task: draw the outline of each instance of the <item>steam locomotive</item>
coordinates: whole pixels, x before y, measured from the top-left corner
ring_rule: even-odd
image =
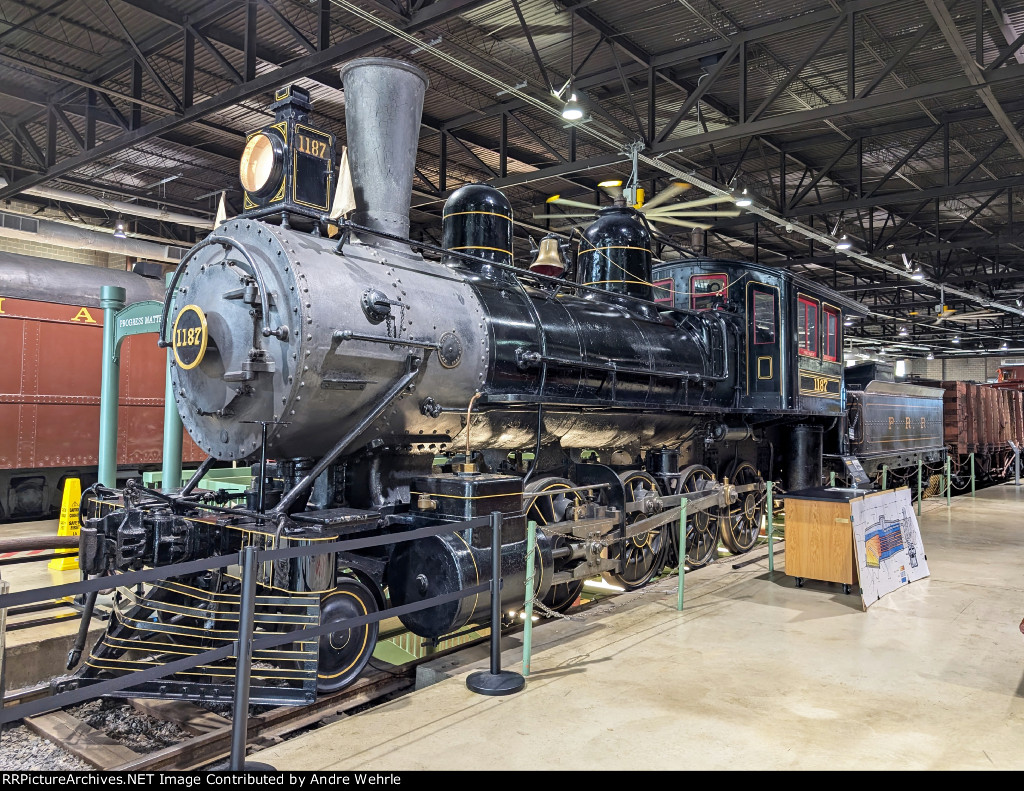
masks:
[[[678,260],[653,267],[650,232],[637,212],[623,205],[603,209],[583,235],[568,277],[559,246],[544,245],[531,267],[514,265],[512,250],[513,216],[508,200],[495,188],[470,184],[455,191],[444,206],[442,247],[410,242],[408,213],[426,76],[410,64],[369,57],[342,66],[355,210],[342,220],[330,211],[344,175],[336,170],[333,136],[311,125],[309,96],[296,86],[277,92],[274,122],[248,137],[241,168],[246,210],[195,246],[175,271],[165,302],[161,342],[173,349],[172,387],[185,427],[210,460],[253,462],[253,484],[242,503],[227,505],[212,491],[91,491],[83,505],[80,564],[91,575],[223,555],[249,544],[277,548],[357,536],[397,536],[426,525],[457,524],[498,510],[503,514],[501,611],[517,610],[525,600],[526,521],[538,523],[537,571],[531,596],[555,613],[575,602],[586,579],[600,575],[623,590],[639,588],[668,566],[702,567],[717,557],[719,542],[736,554],[754,547],[762,522],[767,477],[791,490],[821,484],[827,438],[848,436],[842,358],[844,315],[864,313],[860,305],[790,273],[738,261]],[[334,622],[465,590],[490,579],[491,532],[457,528],[453,533],[345,553],[323,553],[306,562],[274,562],[262,571],[257,629],[286,630],[299,623]],[[108,628],[77,677],[80,684],[169,660],[238,638],[239,579],[231,570],[196,573],[121,594]],[[379,632],[376,623],[326,634],[315,647],[265,653],[253,670],[251,702],[283,701],[282,690],[298,690],[298,699],[348,686],[366,666]],[[402,615],[404,627],[430,641],[489,620],[491,603],[486,593]],[[228,661],[129,690],[131,696],[216,697],[234,671]],[[678,506],[684,496],[690,501],[683,548],[678,545]]]

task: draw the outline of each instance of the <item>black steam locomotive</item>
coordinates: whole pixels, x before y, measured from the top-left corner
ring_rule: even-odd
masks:
[[[81,567],[91,575],[221,555],[251,543],[277,548],[355,536],[388,536],[439,523],[454,524],[499,510],[504,514],[502,612],[523,604],[526,522],[538,522],[539,561],[533,596],[552,612],[564,611],[577,599],[585,580],[599,575],[625,590],[643,586],[666,567],[704,565],[716,558],[720,542],[734,554],[754,547],[761,527],[768,477],[791,489],[821,484],[824,455],[848,436],[842,358],[844,315],[864,312],[858,304],[785,272],[734,261],[681,260],[652,267],[650,235],[638,213],[622,205],[604,209],[583,236],[570,277],[562,277],[559,250],[548,248],[531,267],[514,265],[511,207],[500,191],[471,184],[453,192],[444,209],[443,249],[410,242],[408,212],[426,77],[409,64],[371,57],[342,67],[355,209],[346,219],[332,219],[332,198],[338,190],[333,137],[310,125],[308,97],[297,87],[278,93],[276,121],[248,138],[242,165],[246,211],[202,240],[179,265],[165,301],[164,343],[173,349],[172,386],[186,429],[212,460],[257,462],[246,502],[229,507],[207,491],[91,493],[81,539]],[[272,564],[261,575],[260,630],[345,619],[469,588],[489,579],[490,531],[469,530],[357,552],[324,554],[309,562]],[[239,581],[229,570],[166,580],[146,592],[124,591],[107,630],[78,676],[82,683],[169,660],[236,637]],[[357,678],[375,647],[377,624],[327,634],[311,653],[267,652],[252,677],[270,684],[301,684],[294,668],[314,666],[319,691],[338,690]],[[488,595],[404,615],[404,626],[432,640],[489,619]],[[217,665],[129,693],[203,698],[231,671]],[[678,504],[691,500],[684,548],[677,545]]]

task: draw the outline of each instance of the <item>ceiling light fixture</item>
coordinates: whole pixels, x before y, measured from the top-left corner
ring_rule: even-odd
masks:
[[[907,336],[908,334],[906,327],[901,327],[899,331],[899,336]]]
[[[119,218],[116,222],[114,226],[113,237],[119,239],[126,239],[126,234],[123,221]]]
[[[960,336],[956,336],[952,339],[952,343],[957,344],[961,343],[960,342]]]
[[[845,233],[839,240],[836,245],[836,250],[847,250],[851,248],[852,244]]]
[[[575,13],[570,10],[571,27],[570,34],[570,63],[569,80],[567,86],[569,98],[562,110],[562,117],[567,120],[572,121],[577,121],[583,118],[583,111],[573,90],[574,70],[574,27]]]
[[[920,280],[924,279],[924,275],[920,267],[917,265],[911,273],[911,278],[916,280]]]
[[[739,207],[748,207],[752,205],[752,200],[746,188],[744,188],[736,199],[734,204]]]
[[[929,352],[926,358],[928,360],[934,360],[934,354],[931,352]]]
[[[574,121],[582,119],[583,115],[583,111],[578,101],[575,93],[571,91],[569,100],[566,103],[562,111],[562,117],[567,120]]]
[[[1000,349],[1005,351],[1006,350],[1008,349],[1008,345],[1007,342],[1004,341],[1000,347]]]

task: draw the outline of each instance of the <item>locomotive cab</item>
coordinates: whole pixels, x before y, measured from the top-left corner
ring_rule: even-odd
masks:
[[[686,259],[662,263],[655,268],[653,284],[657,301],[671,304],[676,309],[699,311],[718,311],[728,318],[737,337],[735,366],[739,408],[769,410],[811,415],[840,415],[845,405],[842,350],[843,315],[864,314],[864,307],[783,270],[747,262],[706,259]]]

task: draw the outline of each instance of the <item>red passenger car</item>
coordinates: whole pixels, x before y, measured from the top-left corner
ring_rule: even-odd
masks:
[[[84,487],[96,481],[99,434],[99,407],[103,313],[98,304],[101,285],[124,287],[128,303],[163,298],[162,281],[127,272],[0,252],[0,520],[43,518],[57,513],[65,478],[78,477]],[[128,478],[156,468],[161,464],[166,353],[157,347],[155,334],[128,337],[122,345],[118,431],[118,477]],[[182,447],[186,462],[205,458],[186,433]]]

